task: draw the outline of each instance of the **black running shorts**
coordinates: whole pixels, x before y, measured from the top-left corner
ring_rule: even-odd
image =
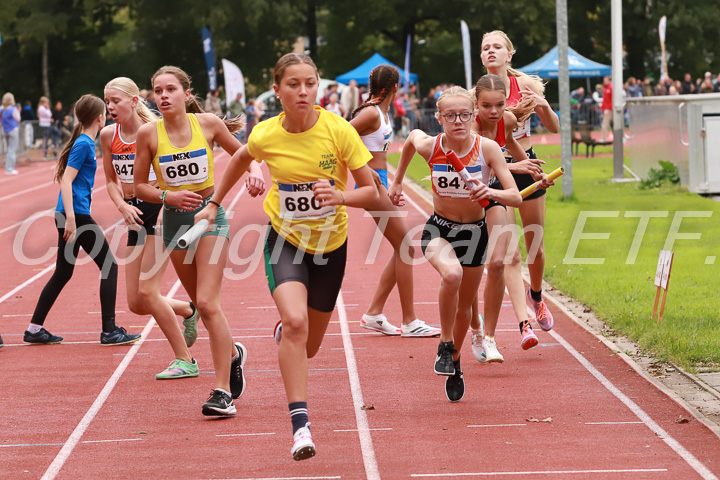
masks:
[[[266,276],[271,293],[280,285],[285,282],[294,281],[300,282],[306,287],[308,294],[308,307],[312,308],[321,312],[331,312],[334,308],[343,280],[347,256],[347,240],[342,246],[335,250],[321,254],[311,254],[300,249],[284,239],[269,224],[264,250]]]
[[[456,256],[463,267],[477,267],[483,265],[488,243],[488,233],[485,219],[472,223],[457,223],[433,213],[427,221],[422,233],[421,247],[424,254],[431,239],[439,237],[444,239],[451,244]]]
[[[536,182],[530,174],[519,174],[513,173],[512,175],[519,191],[520,191]],[[522,201],[525,201],[541,197],[546,194],[546,189],[538,189]],[[496,177],[490,182],[489,187],[495,189],[502,190],[503,188],[499,180]],[[537,159],[537,155],[532,147],[526,151],[528,158],[533,159]],[[489,205],[486,209],[502,205],[499,203],[491,200]],[[510,158],[506,158],[507,163],[517,163],[514,159]]]
[[[140,218],[144,224],[137,224],[138,229],[128,229],[128,235],[127,246],[144,245],[146,235],[156,235],[156,226],[159,214],[162,208],[162,204],[158,203],[145,202],[137,198],[124,199],[124,202],[141,210],[142,214]]]

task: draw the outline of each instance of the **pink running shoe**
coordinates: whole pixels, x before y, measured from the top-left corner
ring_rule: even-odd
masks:
[[[527,297],[534,309],[537,323],[538,323],[543,331],[549,331],[553,329],[554,323],[554,319],[552,314],[547,307],[544,301],[536,302],[532,297],[530,292],[530,288],[528,286],[527,293]]]
[[[534,333],[532,328],[530,324],[530,320],[523,321],[523,326],[521,332],[521,347],[523,350],[527,350],[539,344],[539,342],[537,337]]]

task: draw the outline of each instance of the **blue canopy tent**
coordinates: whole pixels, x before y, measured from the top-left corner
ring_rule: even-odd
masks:
[[[347,84],[350,80],[354,80],[360,85],[367,85],[369,80],[369,76],[372,69],[379,65],[386,64],[391,65],[398,69],[400,76],[401,85],[405,77],[405,71],[398,67],[378,53],[374,53],[370,58],[354,69],[336,77],[335,80],[342,83]],[[410,72],[409,77],[410,82],[418,84],[418,75]]]
[[[568,48],[569,78],[578,78],[601,77],[611,74],[611,66],[601,64],[588,59],[580,55],[571,48]],[[519,69],[524,73],[537,75],[542,78],[551,79],[558,79],[558,48],[555,46],[541,58]]]

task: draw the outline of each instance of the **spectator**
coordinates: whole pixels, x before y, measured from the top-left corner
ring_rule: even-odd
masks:
[[[7,148],[5,162],[5,175],[17,175],[19,172],[15,169],[17,148],[19,135],[19,124],[21,120],[20,111],[21,107],[15,104],[15,100],[12,93],[8,92],[2,96],[2,108],[0,111],[0,120],[2,127],[3,133]]]
[[[407,113],[400,96],[395,98],[393,103],[394,115],[393,119],[394,121],[394,131],[396,135],[401,135],[402,131],[403,119]]]
[[[245,108],[244,103],[242,97],[243,97],[242,93],[237,93],[236,98],[232,101],[228,107],[228,111],[233,119],[234,118],[245,114]]]
[[[355,80],[350,80],[347,87],[342,91],[340,98],[340,103],[342,107],[346,113],[345,118],[349,120],[352,113],[360,104],[360,93]]]
[[[699,92],[697,93],[712,93],[715,91],[715,87],[712,84],[711,76],[706,76],[704,80],[702,82],[699,88]]]
[[[643,96],[649,97],[654,95],[654,90],[651,84],[651,80],[650,77],[646,76],[642,83]]]
[[[325,109],[342,117],[345,117],[346,113],[345,109],[341,105],[338,101],[338,93],[331,93],[329,101],[325,107]]]
[[[21,121],[32,121],[37,119],[32,107],[31,101],[26,100],[22,108],[21,115]]]
[[[325,92],[325,93],[320,102],[320,106],[324,108],[326,107],[330,100],[330,96],[334,93],[337,93],[338,87],[339,86],[335,83],[331,83],[329,87]]]
[[[627,84],[628,85],[627,90],[628,90],[627,94],[628,98],[638,98],[643,96],[643,86],[633,77],[629,77]]]
[[[582,113],[583,102],[585,97],[585,89],[581,86],[575,90],[571,91],[570,97],[571,105],[571,119],[572,123],[576,123],[579,121],[584,121],[586,120],[581,113]]]
[[[662,77],[659,83],[655,86],[654,91],[654,95],[657,96],[663,96],[668,94],[668,91],[665,85],[665,83],[667,79],[667,77]]]
[[[675,85],[671,85],[668,90],[668,95],[673,96],[679,95],[677,88],[676,89]]]
[[[678,93],[680,95],[683,90],[683,82],[677,80],[671,85],[673,85]]]
[[[685,95],[686,94],[691,94],[696,93],[696,89],[695,85],[692,80],[690,73],[686,73],[684,77],[684,81],[680,83],[680,92]],[[676,87],[677,89],[677,84]]]
[[[255,124],[259,123],[262,119],[265,113],[266,109],[266,107],[263,101],[259,99],[256,99],[255,102],[254,106],[255,110]]]
[[[61,101],[57,101],[54,108],[52,112],[53,125],[58,129],[63,120],[65,116],[65,113],[63,109],[62,103]]]
[[[143,97],[148,108],[154,113],[158,116],[162,116],[159,113],[157,104],[154,100],[154,92],[151,90],[146,90],[147,93],[146,96],[147,97]]]
[[[38,113],[39,125],[43,138],[43,157],[48,158],[47,151],[51,135],[52,137],[53,150],[57,147],[57,143],[59,136],[59,131],[53,127],[52,122],[53,117],[49,105],[49,99],[44,96],[39,99],[38,106]]]
[[[222,107],[220,102],[219,93],[218,89],[213,89],[206,95],[205,110],[208,113],[213,113],[221,118],[223,115]]]
[[[428,93],[428,95],[423,99],[422,103],[422,107],[423,109],[434,110],[436,106],[436,98],[435,94],[436,92],[436,88],[432,88]]]
[[[600,108],[602,115],[601,141],[603,142],[607,140],[609,128],[612,120],[613,98],[613,88],[611,78],[610,76],[605,76],[603,80],[603,94],[601,106]]]
[[[718,74],[718,76],[713,80],[714,90],[716,92],[720,92],[720,74]]]
[[[247,103],[245,111],[246,111],[246,124],[247,138],[249,139],[252,130],[256,123],[255,98],[250,98]]]

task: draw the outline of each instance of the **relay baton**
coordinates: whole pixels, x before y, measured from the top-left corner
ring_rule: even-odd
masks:
[[[470,180],[473,178],[457,156],[453,150],[449,150],[445,155],[449,161],[455,171],[457,172],[464,182],[468,189],[472,189],[473,185]],[[482,199],[479,203],[483,208],[489,206],[489,201],[486,199]]]
[[[527,187],[520,192],[521,196],[523,199],[527,197],[533,193],[538,190],[538,186],[541,181],[536,181],[536,182]],[[565,169],[561,167],[548,174],[548,180],[554,180],[565,173]]]
[[[178,239],[177,244],[180,248],[184,249],[197,240],[206,230],[209,224],[208,220],[202,219]]]

